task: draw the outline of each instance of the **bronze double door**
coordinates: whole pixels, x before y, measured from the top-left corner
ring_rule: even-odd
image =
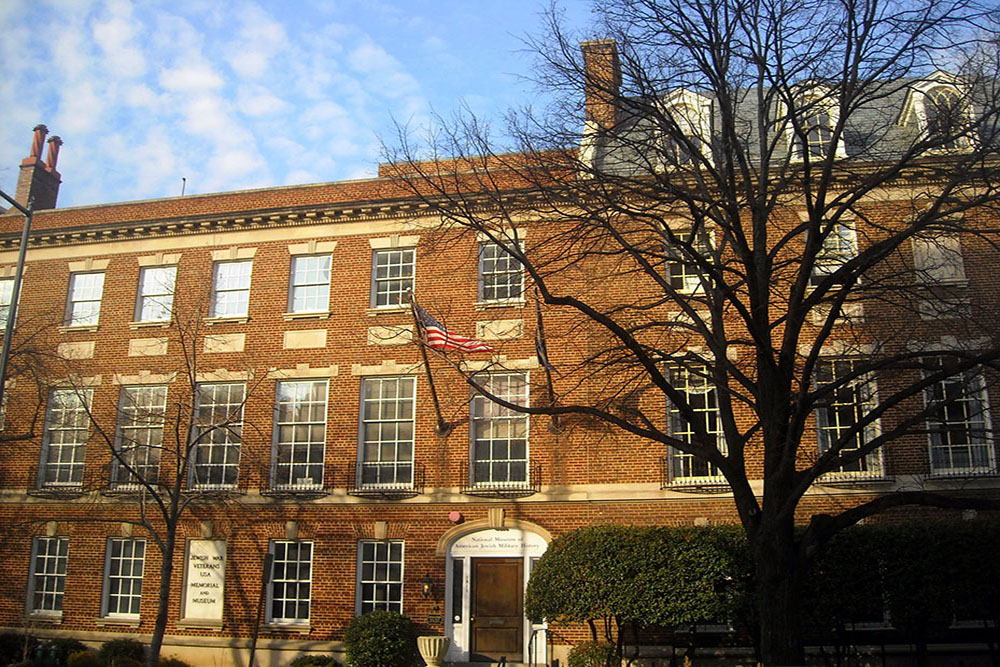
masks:
[[[506,656],[507,662],[523,662],[523,558],[474,558],[471,562],[472,577],[471,608],[471,661],[495,661]]]

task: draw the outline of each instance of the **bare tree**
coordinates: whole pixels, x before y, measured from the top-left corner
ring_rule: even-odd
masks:
[[[73,440],[84,442],[91,453],[97,445],[107,462],[100,474],[84,479],[82,464],[79,473],[80,491],[93,493],[97,503],[92,516],[69,521],[125,523],[133,525],[154,544],[160,555],[157,611],[146,663],[152,667],[157,664],[168,621],[180,524],[200,501],[217,507],[232,500],[246,488],[247,472],[255,466],[246,462],[255,452],[244,445],[244,434],[253,427],[243,422],[245,401],[263,377],[255,377],[252,364],[244,371],[224,373],[205,367],[200,352],[215,345],[213,335],[205,330],[199,309],[181,316],[167,304],[162,313],[171,326],[165,340],[151,344],[164,345],[171,351],[167,361],[174,366],[164,373],[117,380],[119,394],[117,406],[98,405],[79,364],[69,361],[61,388],[54,389],[48,401],[57,405],[56,416],[46,428],[90,430],[89,436]],[[138,613],[139,596],[125,594],[106,600],[110,613]],[[50,442],[39,475],[39,486],[44,489],[50,477],[61,474],[59,464],[46,464]],[[144,542],[121,548],[145,550]],[[128,553],[124,556],[145,560],[145,554]]]
[[[500,141],[481,120],[465,115],[435,127],[428,147],[412,141],[404,127],[397,147],[387,149],[388,169],[443,218],[447,233],[480,235],[520,262],[543,300],[552,361],[558,369],[551,403],[526,408],[474,387],[508,408],[534,414],[597,419],[635,438],[629,442],[665,451],[670,483],[726,486],[748,537],[757,574],[760,654],[766,664],[801,664],[798,594],[805,566],[835,531],[898,505],[995,508],[995,492],[970,493],[937,477],[997,472],[996,455],[988,419],[986,385],[996,380],[1000,346],[992,314],[998,305],[990,271],[997,265],[998,135],[1000,106],[995,9],[967,0],[894,1],[860,0],[608,0],[595,5],[602,39],[581,44],[562,29],[557,8],[548,13],[547,32],[529,44],[541,57],[536,80],[555,103],[543,111],[511,111]],[[819,510],[803,502],[811,488],[834,479],[887,480],[904,473],[910,488],[876,486],[853,504]]]

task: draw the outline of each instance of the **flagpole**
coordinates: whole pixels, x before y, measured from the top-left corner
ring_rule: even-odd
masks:
[[[555,397],[554,386],[551,372],[552,368],[548,358],[547,350],[544,339],[544,332],[541,314],[539,293],[536,286],[535,292],[536,302],[536,351],[539,357],[539,362],[542,366],[545,372],[549,396],[550,406],[555,407]],[[562,429],[558,414],[551,414],[550,419],[549,431],[555,434],[561,433]]]
[[[410,307],[415,326],[415,332],[421,352],[432,398],[437,417],[437,425],[436,432],[438,436],[445,437],[452,431],[452,425],[447,422],[443,417],[440,407],[435,385],[431,371],[425,343],[421,333],[422,329],[415,307],[415,299],[411,291],[410,294]]]

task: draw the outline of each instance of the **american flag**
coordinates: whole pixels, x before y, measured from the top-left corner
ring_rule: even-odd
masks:
[[[493,351],[492,347],[481,341],[458,335],[450,332],[438,321],[420,306],[414,303],[414,308],[421,327],[425,333],[427,345],[433,349],[448,350],[456,350],[464,352],[484,352]]]

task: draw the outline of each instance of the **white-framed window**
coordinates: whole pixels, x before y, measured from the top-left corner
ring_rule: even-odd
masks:
[[[50,393],[47,407],[39,483],[42,487],[75,486],[82,486],[87,442],[90,430],[90,421],[88,413],[93,393],[91,389],[54,389]]]
[[[139,280],[135,318],[139,322],[164,322],[170,320],[172,313],[177,267],[173,266],[151,266],[141,268]]]
[[[166,411],[167,387],[160,385],[140,385],[121,388],[120,394],[118,420],[115,446],[118,454],[112,467],[112,488],[136,488],[142,483],[155,483],[158,479],[159,466],[163,447],[164,420]]]
[[[41,615],[60,615],[62,611],[68,556],[69,537],[47,537],[39,536],[33,538],[31,569],[27,596],[29,613]]]
[[[709,143],[711,135],[711,125],[712,105],[710,100],[690,90],[678,89],[667,95],[661,103],[662,114],[661,125],[655,131],[662,133],[665,137],[662,143],[663,154],[658,157],[657,168],[666,170],[683,168],[698,164],[699,160],[710,158]]]
[[[248,313],[252,268],[253,260],[236,260],[232,261],[218,261],[213,264],[213,284],[211,306],[211,316],[215,318],[231,318],[246,317]]]
[[[102,615],[111,618],[139,618],[140,610],[146,541],[141,539],[121,538],[109,538],[107,543],[104,576],[104,589],[102,607]]]
[[[823,223],[824,231],[828,232],[822,241],[821,246],[815,258],[809,283],[814,286],[818,285],[828,276],[834,273],[854,257],[857,253],[857,240],[856,231],[851,221],[841,220],[831,225],[826,229],[828,223]]]
[[[951,234],[942,232],[915,237],[912,240],[916,278],[918,282],[935,285],[964,282],[966,278],[960,240],[958,234]]]
[[[331,254],[321,254],[317,255],[296,255],[291,258],[289,301],[288,306],[289,312],[296,313],[325,312],[329,310],[330,283],[331,273]]]
[[[8,279],[0,279],[0,333],[2,333],[7,324],[13,300],[13,294],[14,278]]]
[[[988,402],[984,377],[980,371],[970,370],[940,380],[924,390],[925,405],[932,410],[926,421],[928,431],[931,474],[991,473],[996,471],[996,464]],[[928,373],[941,364],[935,362]]]
[[[379,249],[373,251],[373,263],[371,297],[371,306],[376,308],[381,307],[398,307],[406,304],[405,295],[413,290],[415,273],[415,248],[402,248],[398,249]]]
[[[360,441],[361,452],[357,473],[361,486],[411,486],[413,482],[413,459],[416,379],[412,376],[364,378],[362,384],[361,428]]]
[[[403,585],[404,542],[391,540],[367,541],[359,541],[358,552],[356,601],[356,611],[360,615],[376,610],[384,610],[402,613]]]
[[[217,488],[228,488],[236,485],[238,480],[242,438],[243,416],[246,388],[244,383],[199,384],[197,392],[196,437],[192,470],[192,484],[196,489]]]
[[[313,558],[313,542],[298,540],[273,540],[270,544],[270,551],[273,557],[272,574],[268,590],[268,622],[274,624],[285,624],[292,625],[308,623],[310,617]]]
[[[940,142],[939,150],[955,150],[964,147],[966,140],[963,136],[964,128],[966,121],[961,98],[954,86],[944,85],[936,85],[924,93],[923,107],[926,136],[932,140]]]
[[[105,276],[105,272],[89,272],[85,273],[71,273],[70,277],[67,310],[65,322],[67,326],[96,326],[99,320]]]
[[[722,431],[717,392],[715,387],[706,376],[707,369],[672,368],[669,372],[670,381],[673,387],[684,395],[685,401],[694,413],[699,425],[711,436],[715,437],[717,446],[722,453],[726,453],[726,444]],[[724,479],[717,467],[706,460],[671,448],[670,457],[670,481],[684,483],[718,482]],[[681,417],[680,410],[671,402],[669,408],[669,416],[671,435],[686,442],[692,442],[695,431],[691,423]]]
[[[323,488],[326,432],[328,380],[280,381],[277,386],[272,487],[279,489],[318,489]]]
[[[701,231],[690,244],[690,234],[679,234],[681,243],[667,243],[666,252],[667,275],[671,288],[680,293],[690,294],[704,292],[707,279],[698,260],[704,261],[712,248],[712,242],[710,234]]]
[[[504,407],[475,392],[471,404],[472,434],[472,486],[507,486],[513,484],[527,484],[529,475],[528,438],[529,416]],[[494,373],[477,377],[476,381],[485,391],[514,404],[528,406],[528,379],[525,373]]]
[[[823,453],[836,446],[842,454],[848,454],[859,449],[878,436],[879,428],[877,420],[856,431],[864,417],[877,406],[877,393],[874,378],[868,375],[863,375],[851,380],[844,380],[855,373],[858,363],[852,359],[821,360],[817,365],[814,380],[817,390],[823,390],[824,386],[829,386],[816,411],[817,440],[819,452]],[[863,457],[829,472],[832,475],[881,477],[883,471],[880,450],[876,450]]]
[[[830,112],[822,107],[811,110],[804,118],[804,144],[802,148],[803,156],[807,156],[811,160],[821,160],[827,157],[832,147],[833,137],[833,120]]]
[[[493,242],[480,242],[479,247],[479,268],[478,297],[479,301],[486,302],[518,301],[523,299],[524,281],[524,272],[522,264],[502,246]]]

